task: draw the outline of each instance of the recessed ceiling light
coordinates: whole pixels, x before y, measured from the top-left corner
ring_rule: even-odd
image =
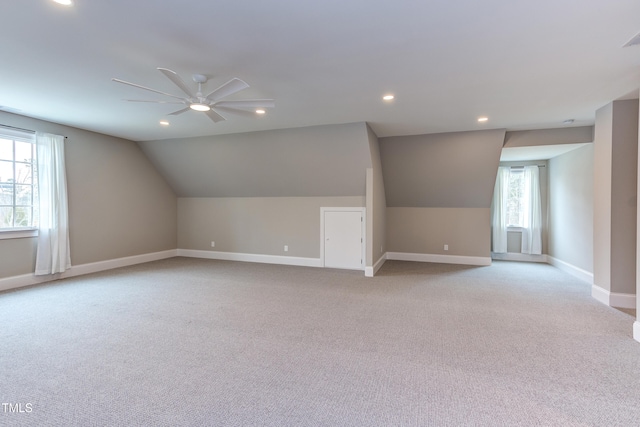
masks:
[[[196,111],[200,111],[203,112],[209,111],[211,109],[209,105],[201,103],[191,103],[190,106],[190,108]]]
[[[260,115],[262,115],[266,113],[267,112],[263,109],[257,109],[255,112]]]
[[[383,95],[383,100],[388,101],[390,101],[394,99],[395,98],[394,95],[389,94],[384,96]]]
[[[483,123],[488,121],[488,117],[479,117],[477,120],[478,122]]]
[[[69,6],[73,5],[73,1],[71,0],[52,0],[57,3],[65,6]]]
[[[164,126],[168,126],[170,124],[169,122],[165,120],[161,120],[159,123]]]

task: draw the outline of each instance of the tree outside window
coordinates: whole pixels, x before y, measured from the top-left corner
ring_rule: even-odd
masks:
[[[524,175],[523,170],[514,170],[512,169],[509,174],[507,208],[507,225],[510,227],[524,227],[525,188]]]
[[[35,159],[35,146],[30,135],[24,138],[0,134],[0,229],[32,228],[37,227],[37,175]]]

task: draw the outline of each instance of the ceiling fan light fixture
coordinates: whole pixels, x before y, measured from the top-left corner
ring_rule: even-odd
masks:
[[[210,110],[211,108],[209,105],[201,103],[191,103],[189,107],[194,110],[197,111],[205,112]]]
[[[156,68],[187,96],[179,96],[115,78],[112,81],[152,92],[172,98],[172,100],[126,100],[133,102],[146,102],[164,104],[181,104],[180,110],[170,112],[167,116],[175,116],[190,111],[204,112],[206,117],[215,123],[227,120],[213,108],[220,108],[241,114],[251,114],[253,110],[258,114],[265,114],[265,111],[255,111],[274,107],[275,103],[273,99],[222,100],[224,98],[249,87],[247,83],[237,78],[233,78],[208,94],[204,95],[202,91],[202,84],[207,82],[207,76],[199,74],[193,75],[193,81],[199,85],[196,94],[174,71],[164,68]]]

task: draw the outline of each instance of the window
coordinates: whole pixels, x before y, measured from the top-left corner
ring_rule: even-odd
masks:
[[[511,169],[509,175],[508,186],[507,209],[507,227],[525,227],[524,221],[525,217],[524,211],[527,200],[525,200],[525,186],[524,173],[523,169]]]
[[[511,167],[499,166],[492,205],[492,252],[497,253],[507,253],[507,234],[509,227],[515,228],[521,232],[522,238],[521,253],[528,254],[541,254],[542,242],[542,223],[539,169],[537,165],[520,167]]]
[[[38,203],[37,192],[38,188],[35,157],[36,157],[35,139],[32,133],[9,129],[0,129],[0,231],[36,228],[38,224],[38,218],[37,207]]]

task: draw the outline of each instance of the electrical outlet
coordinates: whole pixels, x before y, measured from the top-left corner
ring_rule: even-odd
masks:
[[[215,247],[215,241],[211,241],[211,247]]]
[[[448,244],[444,244],[444,250],[447,251],[448,251],[449,247]]]
[[[284,247],[284,251],[287,252],[288,252],[288,245],[285,245]]]

